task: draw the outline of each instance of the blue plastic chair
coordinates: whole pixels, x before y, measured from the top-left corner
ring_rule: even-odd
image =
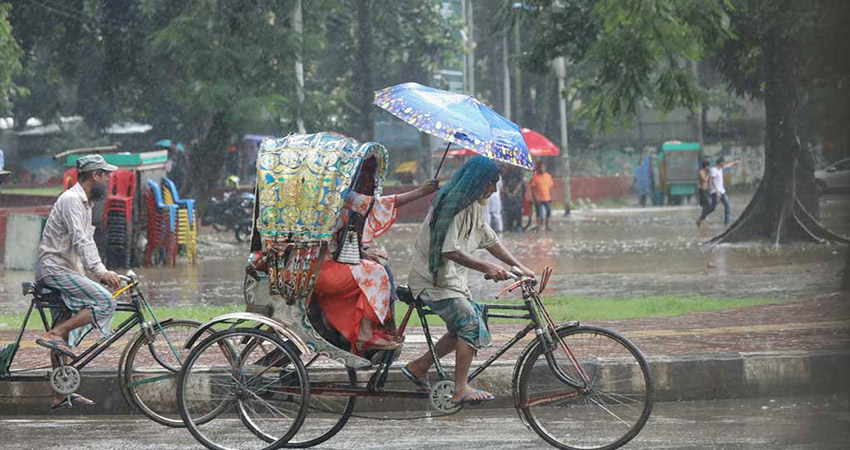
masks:
[[[194,209],[195,199],[184,199],[180,197],[177,188],[173,181],[166,177],[162,179],[164,187],[170,191],[175,204],[183,206],[188,210],[188,214],[190,226],[194,227]]]
[[[177,213],[178,205],[169,205],[164,203],[161,190],[158,184],[154,181],[149,179],[148,184],[151,190],[154,194],[158,210],[163,211],[169,211],[169,218],[170,232],[174,233],[176,229]]]

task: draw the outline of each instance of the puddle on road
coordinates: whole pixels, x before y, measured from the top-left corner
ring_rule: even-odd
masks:
[[[697,230],[694,221],[699,209],[692,207],[671,208],[636,208],[577,211],[570,217],[554,217],[553,231],[546,233],[505,233],[502,240],[513,253],[537,272],[550,265],[556,269],[547,295],[572,295],[608,297],[636,297],[650,295],[695,295],[729,297],[779,296],[788,298],[836,291],[847,246],[805,244],[785,245],[776,249],[770,244],[745,244],[708,246],[703,243],[723,230],[719,213],[712,216],[707,227]],[[135,269],[143,278],[143,289],[153,305],[165,306],[227,305],[242,302],[241,288],[247,251],[246,244],[237,245],[230,234],[209,232],[199,246],[200,259],[197,266],[160,267]],[[389,234],[379,240],[391,254],[390,266],[400,283],[405,281],[419,224],[397,224]],[[0,271],[0,312],[21,311],[29,301],[20,295],[20,282],[32,280],[32,272]],[[826,196],[822,202],[822,218],[825,225],[840,233],[850,236],[850,196]],[[500,287],[471,274],[470,283],[476,297],[485,298],[497,293]],[[742,209],[746,199],[733,199],[733,206]]]

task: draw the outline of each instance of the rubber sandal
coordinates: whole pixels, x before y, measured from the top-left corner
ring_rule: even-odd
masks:
[[[92,406],[96,404],[95,402],[79,394],[74,393],[67,396],[61,402],[51,405],[51,410],[58,410],[66,408],[70,408],[76,405],[88,406]]]
[[[67,344],[62,341],[58,340],[54,340],[46,341],[40,338],[36,340],[36,344],[43,347],[51,350],[55,352],[60,353],[73,359],[76,359],[77,357],[67,346]]]
[[[406,377],[419,388],[419,391],[430,392],[431,388],[431,384],[428,380],[424,380],[418,379],[411,371],[410,373],[409,369],[405,366],[401,368],[401,373]]]
[[[480,389],[476,389],[476,390],[465,395],[461,397],[460,401],[456,403],[452,402],[456,405],[478,405],[484,402],[487,402],[495,400],[494,396],[488,392],[484,391]],[[485,398],[469,400],[470,397],[481,394],[487,394]]]

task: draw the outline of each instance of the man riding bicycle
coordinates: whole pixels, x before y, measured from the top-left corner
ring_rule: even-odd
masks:
[[[120,286],[119,275],[106,269],[100,258],[93,236],[92,213],[93,203],[106,197],[110,173],[118,167],[108,164],[101,155],[87,155],[77,161],[78,183],[59,196],[52,209],[44,227],[36,270],[36,282],[59,292],[65,305],[71,311],[71,317],[62,319],[50,330],[46,332],[35,342],[39,345],[48,348],[61,355],[74,357],[71,348],[77,346],[93,326],[105,337],[109,335],[115,307],[110,291],[98,283],[86,277],[85,272],[89,271],[100,281],[115,289]],[[82,404],[94,404],[91,400],[75,394],[67,399],[59,395],[55,396],[53,407],[59,407],[71,401]]]

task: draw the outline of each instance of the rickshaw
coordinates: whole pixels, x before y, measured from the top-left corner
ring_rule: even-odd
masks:
[[[386,170],[386,150],[377,143],[360,144],[356,140],[326,133],[264,140],[258,156],[255,219],[251,250],[262,251],[262,263],[249,261],[244,287],[247,312],[219,316],[200,326],[184,345],[190,350],[177,381],[178,408],[187,428],[200,443],[211,449],[247,449],[304,448],[323,443],[340,431],[352,415],[358,398],[418,400],[428,402],[431,417],[456,413],[463,407],[451,401],[455,385],[435,356],[437,376],[428,389],[388,389],[389,373],[401,350],[375,350],[358,356],[335,340],[310,297],[323,261],[334,246],[340,256],[350,251],[353,213],[344,209],[345,200],[352,190],[362,193],[359,186],[364,161],[375,157],[375,180],[381,180]],[[517,360],[513,377],[513,400],[524,423],[557,448],[617,448],[635,437],[649,417],[655,395],[649,366],[640,349],[616,332],[575,323],[555,324],[539,297],[553,271],[547,268],[539,279],[517,275],[503,293],[521,291],[523,304],[486,304],[486,317],[528,321],[528,325],[469,375],[471,381],[526,336],[534,337]],[[398,300],[409,308],[393,333],[401,340],[414,310],[418,315],[430,353],[436,355],[427,319],[433,312],[405,286],[397,286]],[[366,380],[358,380],[357,371],[373,371]],[[369,195],[381,195],[379,182]]]

